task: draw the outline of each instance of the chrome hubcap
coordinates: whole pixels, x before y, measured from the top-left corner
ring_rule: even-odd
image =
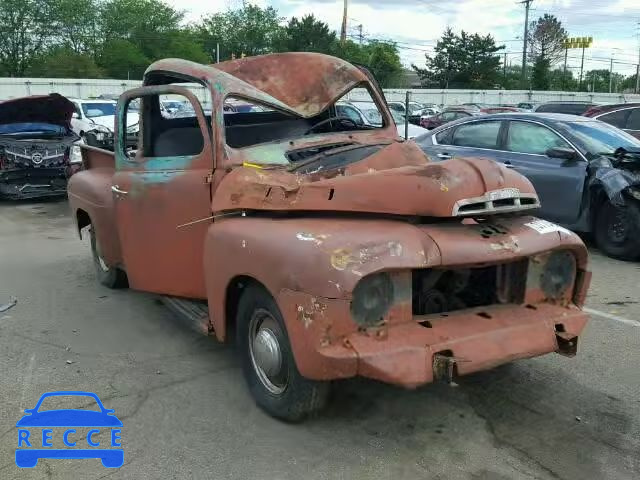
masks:
[[[258,310],[253,315],[250,322],[249,337],[249,345],[252,364],[255,371],[262,384],[273,394],[280,394],[286,389],[287,383],[287,368],[285,368],[282,352],[277,333],[279,329],[278,325],[269,312],[262,310]]]

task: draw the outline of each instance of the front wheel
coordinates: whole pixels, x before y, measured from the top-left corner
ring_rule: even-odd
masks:
[[[595,239],[598,247],[608,256],[622,260],[635,260],[640,258],[640,204],[627,198],[624,206],[617,206],[606,201],[598,210],[595,225]]]
[[[310,414],[319,410],[325,405],[328,395],[329,383],[310,380],[303,377],[297,369],[282,316],[274,300],[265,289],[256,285],[249,285],[243,293],[238,306],[237,329],[237,339],[242,361],[243,372],[250,391],[257,404],[272,416],[288,421],[299,421]]]
[[[128,283],[126,273],[117,267],[107,265],[101,254],[99,243],[96,238],[95,227],[91,224],[90,231],[91,247],[94,264],[99,282],[106,287],[114,289],[128,287]]]

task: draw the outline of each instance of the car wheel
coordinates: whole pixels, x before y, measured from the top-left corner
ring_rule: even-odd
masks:
[[[319,410],[325,405],[328,395],[329,383],[310,380],[302,377],[296,366],[290,343],[282,316],[273,298],[265,289],[257,285],[249,285],[241,296],[238,308],[237,327],[237,340],[241,355],[244,375],[251,393],[258,405],[269,414],[280,419],[293,422],[301,420],[310,414]]]
[[[95,228],[92,224],[90,230],[91,247],[94,264],[99,282],[106,287],[114,289],[119,288],[124,288],[128,287],[128,283],[126,273],[117,267],[111,267],[107,265],[101,254],[99,244],[96,237]]]
[[[606,201],[597,212],[594,235],[598,247],[606,254],[611,257],[623,260],[635,260],[640,258],[640,204],[626,198],[626,204],[622,206],[617,206]]]

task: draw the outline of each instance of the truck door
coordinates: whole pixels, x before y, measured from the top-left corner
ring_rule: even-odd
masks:
[[[190,298],[206,298],[203,270],[203,247],[206,230],[210,223],[205,220],[211,216],[211,178],[214,166],[210,117],[206,117],[196,96],[185,88],[174,85],[141,87],[126,93],[119,99],[116,124],[115,143],[116,168],[112,188],[125,270],[131,287],[140,290]],[[134,134],[135,126],[125,127],[129,103],[140,99],[138,138],[137,151],[127,151],[126,140]],[[160,100],[168,96],[186,101],[180,115],[170,115],[161,109]]]

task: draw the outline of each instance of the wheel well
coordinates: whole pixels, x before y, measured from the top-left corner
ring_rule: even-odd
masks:
[[[268,292],[268,290],[262,283],[251,277],[246,275],[240,275],[233,278],[229,283],[226,290],[225,301],[225,343],[235,343],[236,322],[239,302],[242,294],[247,287],[252,284],[260,287],[264,289]]]
[[[82,232],[81,234],[82,229],[92,224],[91,219],[88,213],[81,209],[77,209],[76,216],[78,231],[79,236],[80,234],[80,238],[82,238]]]

